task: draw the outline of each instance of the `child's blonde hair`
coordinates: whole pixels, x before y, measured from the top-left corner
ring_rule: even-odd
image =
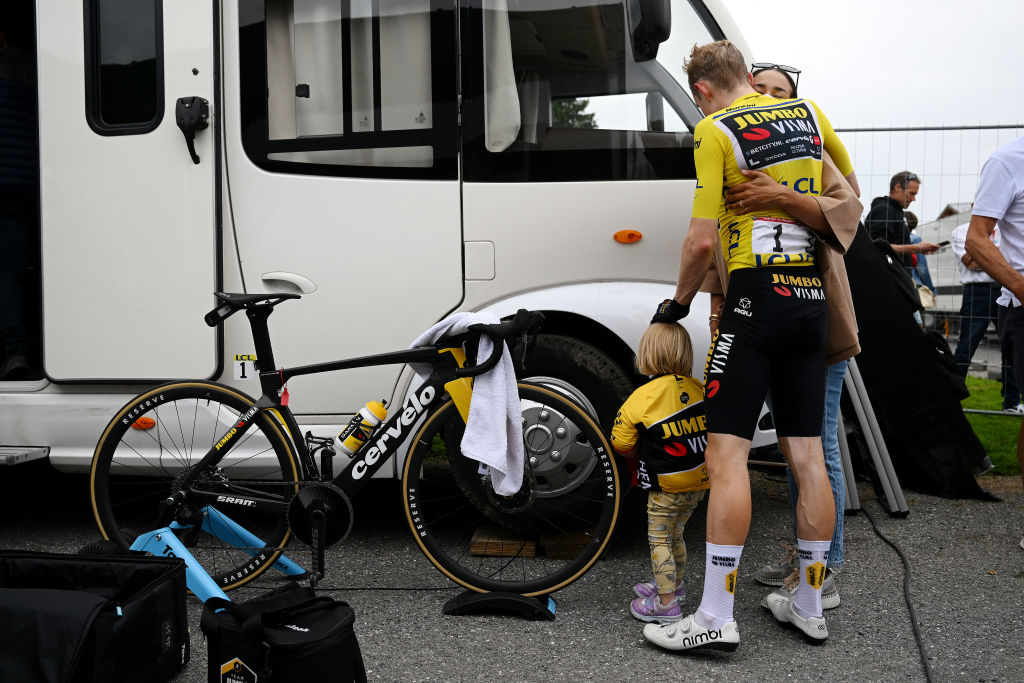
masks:
[[[639,341],[635,364],[637,370],[641,375],[654,376],[672,374],[689,376],[692,372],[693,354],[691,340],[685,328],[677,323],[653,323],[644,332]]]

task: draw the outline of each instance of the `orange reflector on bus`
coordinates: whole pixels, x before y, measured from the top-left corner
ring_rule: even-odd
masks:
[[[621,230],[615,233],[614,236],[615,241],[625,244],[635,243],[642,239],[642,233],[636,230],[626,229],[628,230]]]
[[[156,423],[154,419],[145,416],[139,418],[132,423],[132,428],[140,430],[146,430],[150,429],[154,427]]]

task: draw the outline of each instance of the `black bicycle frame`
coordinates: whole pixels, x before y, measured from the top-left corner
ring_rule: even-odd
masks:
[[[283,422],[298,456],[301,468],[301,481],[316,481],[319,477],[318,468],[301,435],[301,430],[292,412],[280,399],[290,377],[377,365],[419,363],[432,365],[432,372],[423,385],[411,392],[403,405],[390,411],[390,416],[378,427],[344,470],[330,482],[352,498],[399,449],[420,418],[440,403],[446,391],[445,385],[457,379],[455,372],[460,364],[448,347],[427,347],[291,368],[266,371],[261,368],[274,365],[268,339],[262,355],[256,351],[261,367],[259,375],[263,393],[251,409],[240,415],[237,421],[203,457],[175,495],[179,501],[187,497],[194,502],[216,503],[222,492],[194,489],[192,484],[198,474],[207,471],[249,430],[259,413],[267,411],[277,412]],[[279,514],[288,501],[232,492],[232,503],[250,510]],[[264,345],[256,338],[257,349]]]

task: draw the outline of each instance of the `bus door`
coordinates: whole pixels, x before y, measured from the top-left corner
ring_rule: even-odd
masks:
[[[205,325],[202,315],[212,307],[217,278],[214,127],[194,130],[194,155],[175,119],[180,97],[202,113],[203,101],[214,116],[214,4],[207,0],[87,0],[83,2],[41,2],[37,4],[38,68],[40,127],[43,362],[45,373],[53,380],[136,380],[214,375],[217,367],[215,331]]]
[[[232,219],[241,275],[247,292],[285,291],[303,294],[302,300],[277,307],[271,325],[277,364],[289,366],[405,348],[424,330],[458,306],[462,298],[462,244],[457,154],[455,3],[436,0],[241,0],[224,8],[225,99],[233,104],[226,113],[226,155]],[[292,408],[301,415],[351,412],[395,386],[399,366],[351,370],[342,376],[320,375],[292,379]],[[251,353],[252,348],[225,348],[227,355]]]

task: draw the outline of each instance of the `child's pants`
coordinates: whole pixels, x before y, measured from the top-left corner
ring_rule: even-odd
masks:
[[[697,504],[704,498],[706,490],[692,492],[672,493],[650,490],[648,504],[648,533],[654,582],[660,594],[672,594],[681,580],[687,557],[683,534],[685,526]]]

